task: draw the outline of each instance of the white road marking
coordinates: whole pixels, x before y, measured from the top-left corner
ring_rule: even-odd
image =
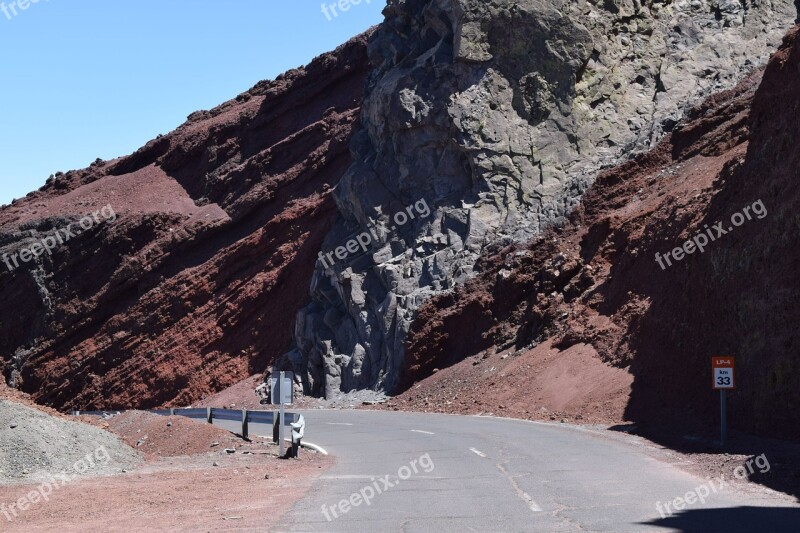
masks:
[[[385,475],[377,475],[351,475],[329,476],[320,476],[319,479],[324,480],[362,480],[373,481],[385,477]],[[440,476],[434,476],[414,475],[412,479],[427,479],[434,480],[447,479]],[[400,479],[395,475],[389,474],[389,479]]]
[[[301,446],[309,448],[323,455],[329,455],[325,449],[318,445],[312,443],[308,441],[302,441]],[[266,439],[272,439],[272,436],[256,435],[256,437]],[[291,444],[292,440],[288,438],[284,438],[284,441]]]
[[[501,471],[510,482],[515,490],[516,493],[519,498],[525,501],[529,508],[533,512],[542,512],[542,510],[534,500],[525,492],[520,488],[516,481],[509,473],[501,464],[496,464],[497,468]]]
[[[335,480],[339,479],[346,480],[367,480],[376,479],[380,476],[374,475],[342,475],[340,476],[320,476],[319,480],[320,479],[327,480]]]
[[[470,452],[471,451],[476,454],[483,458],[486,458],[487,456],[486,454],[480,451],[475,448],[470,448]]]
[[[542,510],[538,505],[527,493],[523,492],[522,496],[527,502],[529,507],[532,512],[542,512]]]
[[[333,425],[348,426],[352,426],[355,424],[349,423],[325,423],[328,425]]]
[[[436,433],[420,430],[409,430],[412,432],[424,434],[430,435],[434,435]]]
[[[320,446],[315,444],[308,441],[302,441],[301,446],[309,448],[314,450],[323,455],[328,455],[328,453],[325,449]],[[288,441],[291,443],[291,440]]]

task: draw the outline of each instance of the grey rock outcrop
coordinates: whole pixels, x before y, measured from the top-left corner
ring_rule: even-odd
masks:
[[[351,142],[356,161],[337,186],[336,197],[342,218],[329,233],[311,285],[312,303],[298,314],[295,332],[296,346],[281,364],[294,366],[309,394],[331,396],[337,391],[370,388],[390,391],[397,385],[404,355],[404,341],[416,309],[433,294],[450,289],[472,275],[478,257],[487,246],[525,240],[564,219],[600,169],[651,147],[679,123],[685,110],[713,92],[733,86],[748,71],[766,61],[796,16],[792,0],[595,0],[389,0],[385,21],[370,42],[370,56],[375,68],[367,85],[360,130]],[[348,240],[369,233],[371,241],[357,251],[347,250]]]

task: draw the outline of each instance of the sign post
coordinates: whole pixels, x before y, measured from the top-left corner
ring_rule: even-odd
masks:
[[[293,372],[282,371],[281,372],[272,374],[270,378],[271,394],[271,404],[279,404],[278,434],[279,446],[279,456],[283,457],[285,454],[284,428],[284,404],[292,404],[293,400]]]
[[[735,388],[734,369],[734,357],[712,357],[712,387],[720,391],[720,412],[721,418],[720,425],[721,445],[724,445],[727,437],[727,411],[726,407],[727,400],[726,396],[727,390]]]
[[[284,409],[284,403],[281,401],[279,411],[279,457],[282,458],[285,453],[284,428],[285,428],[284,419],[285,414]],[[281,382],[283,382],[284,374],[285,373],[281,372],[280,377]]]

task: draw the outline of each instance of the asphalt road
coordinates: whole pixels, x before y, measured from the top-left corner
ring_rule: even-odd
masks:
[[[337,465],[318,479],[308,493],[271,530],[277,532],[548,532],[616,532],[677,531],[712,533],[763,532],[800,532],[800,507],[769,507],[775,503],[767,494],[747,495],[726,487],[714,493],[707,480],[690,474],[656,457],[638,440],[586,430],[572,426],[493,418],[367,411],[316,411],[304,412],[307,422],[306,439],[318,444],[337,457]],[[656,502],[669,502],[692,491],[699,494],[709,490],[704,503],[697,502],[662,518]]]

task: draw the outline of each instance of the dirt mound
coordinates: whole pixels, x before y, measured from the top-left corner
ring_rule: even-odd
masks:
[[[193,113],[178,130],[155,139],[129,157],[107,162],[98,160],[88,169],[56,174],[41,190],[0,209],[0,251],[8,260],[46,238],[58,235],[64,243],[11,270],[0,261],[0,298],[15,303],[0,314],[0,370],[11,385],[31,394],[37,402],[63,409],[144,408],[187,405],[262,371],[289,347],[295,314],[308,300],[309,282],[325,231],[337,217],[331,191],[351,162],[348,143],[360,110],[361,96],[369,68],[366,33],[306,66],[256,86],[213,110]],[[79,231],[80,219],[109,205],[115,215],[70,238],[63,230]]]
[[[0,479],[0,483],[34,483],[52,480],[51,476],[64,475],[71,480],[79,477],[114,474],[133,467],[141,462],[140,455],[114,435],[93,426],[62,419],[11,401],[0,399]]]
[[[628,402],[633,378],[627,371],[604,363],[591,346],[579,344],[562,351],[553,348],[548,341],[532,349],[482,352],[447,368],[436,369],[431,377],[424,380],[399,397],[389,401],[386,407],[425,412],[439,412],[463,414],[488,414],[527,419],[560,420],[565,418],[590,423],[606,423],[622,419]]]
[[[552,230],[528,245],[492,251],[480,264],[481,275],[465,286],[430,302],[420,311],[409,338],[405,372],[405,388],[426,378],[423,388],[430,390],[442,370],[478,353],[525,349],[549,342],[566,357],[573,346],[592,346],[598,361],[625,369],[633,376],[630,398],[622,418],[658,425],[676,424],[684,428],[713,428],[719,408],[716,394],[711,389],[710,358],[715,355],[737,356],[738,388],[729,395],[731,424],[754,434],[799,439],[800,361],[797,355],[800,285],[797,278],[800,193],[796,185],[799,153],[795,144],[800,135],[800,42],[794,29],[764,71],[753,74],[733,90],[717,94],[695,110],[655,150],[601,175],[563,228]],[[545,407],[524,382],[496,379],[501,392],[507,390],[532,411]],[[701,234],[710,235],[701,253],[696,247],[665,262],[662,256]],[[484,385],[460,363],[450,378],[467,380],[466,388]],[[582,376],[575,389],[590,391],[597,377],[593,374]],[[398,399],[416,402],[416,385]],[[457,397],[449,409],[473,409]],[[499,400],[490,399],[484,410],[499,411]]]
[[[260,399],[254,392],[255,388],[263,383],[261,374],[255,374],[195,404],[198,407],[210,407],[234,409],[250,409],[254,410],[269,409],[269,407],[260,404]]]
[[[243,441],[231,433],[213,425],[178,416],[164,416],[138,411],[130,411],[105,419],[108,430],[118,435],[130,446],[140,451],[149,457],[170,457],[201,454],[211,452],[221,452],[227,448],[235,448],[242,445]]]

